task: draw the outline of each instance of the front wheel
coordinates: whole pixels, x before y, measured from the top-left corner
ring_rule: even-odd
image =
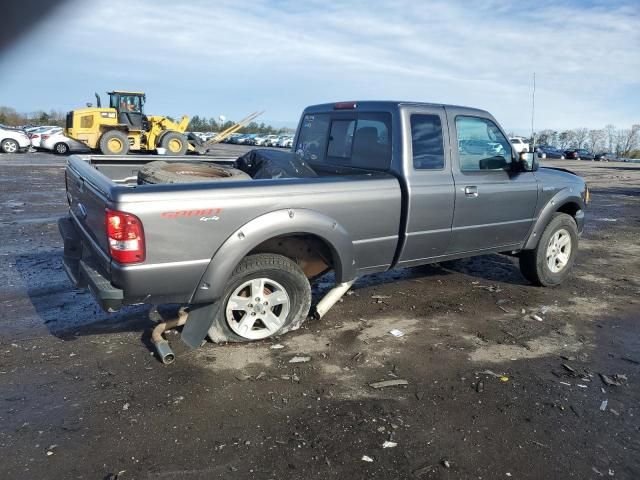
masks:
[[[311,304],[311,288],[308,280],[298,265],[292,260],[281,255],[271,254],[257,254],[246,257],[235,269],[224,293],[219,311],[209,332],[209,337],[215,342],[222,342],[226,341],[243,342],[263,339],[281,334],[298,328],[306,318]]]
[[[17,142],[15,140],[11,139],[5,139],[0,145],[0,149],[5,153],[15,153],[19,150],[19,146]]]
[[[572,268],[578,248],[578,233],[576,223],[572,217],[563,213],[556,213],[543,232],[535,249],[522,252],[519,260],[521,272],[525,278],[534,284],[542,286],[556,286],[566,280]]]

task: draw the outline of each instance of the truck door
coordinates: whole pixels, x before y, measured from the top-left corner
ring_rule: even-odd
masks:
[[[517,158],[511,144],[493,119],[488,116],[463,114],[447,110],[450,131],[452,135],[453,175],[455,186],[455,206],[451,242],[446,253],[451,254],[498,248],[510,249],[519,247],[527,236],[532,223],[536,206],[538,191],[537,181],[533,172],[518,172],[511,167]]]
[[[423,263],[428,259],[444,254],[450,240],[455,193],[451,170],[451,161],[449,149],[445,147],[449,142],[446,115],[443,107],[416,107],[402,109],[403,132],[406,132],[403,141],[403,159],[406,195],[407,201],[405,243],[398,262],[399,265],[406,266]]]

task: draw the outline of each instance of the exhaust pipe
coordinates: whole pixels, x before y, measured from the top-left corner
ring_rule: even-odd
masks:
[[[160,323],[153,329],[151,337],[157,353],[163,364],[171,364],[175,359],[175,354],[171,348],[167,340],[163,338],[162,334],[169,330],[185,324],[187,320],[188,314],[185,308],[181,308],[178,313],[178,318],[177,318]]]
[[[314,317],[318,320],[322,318],[344,295],[348,291],[355,281],[355,279],[348,282],[342,283],[330,290],[318,303],[315,308]]]

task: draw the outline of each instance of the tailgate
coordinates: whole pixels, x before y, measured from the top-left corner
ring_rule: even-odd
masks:
[[[74,168],[73,164],[69,163],[65,172],[67,195],[71,216],[83,237],[83,241],[95,254],[97,260],[101,263],[105,270],[109,271],[110,262],[105,219],[105,211],[108,200],[107,193],[90,183],[88,179],[84,168]],[[92,170],[91,175],[102,175],[86,163],[86,167]]]

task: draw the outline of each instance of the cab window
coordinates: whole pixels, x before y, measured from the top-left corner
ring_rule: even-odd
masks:
[[[461,171],[502,170],[508,168],[513,160],[511,144],[499,129],[495,123],[488,119],[478,117],[458,116],[456,120],[456,124],[458,147],[458,154]]]

